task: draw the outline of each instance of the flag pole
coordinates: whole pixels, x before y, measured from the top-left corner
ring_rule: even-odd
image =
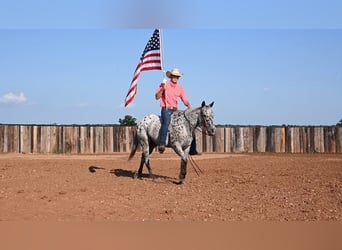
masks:
[[[166,78],[166,71],[164,67],[164,60],[163,53],[164,55],[163,46],[163,40],[162,29],[159,29],[160,41],[160,50],[161,56],[160,54],[161,62],[161,66],[163,73],[163,83],[166,83],[167,79]]]

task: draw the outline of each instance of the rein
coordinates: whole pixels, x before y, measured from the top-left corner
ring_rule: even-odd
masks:
[[[197,175],[198,176],[200,176],[199,172],[200,173],[204,174],[203,173],[203,172],[199,166],[195,161],[191,155],[189,154],[188,156],[190,160],[190,162],[193,168]]]
[[[200,115],[199,113],[200,121],[195,125],[194,129],[197,129],[203,133],[201,134],[209,135],[208,132],[208,126],[207,122],[204,117],[202,110],[201,108],[200,110]],[[199,166],[190,154],[189,153],[188,158],[197,176],[201,176],[199,175],[204,173],[203,172]],[[192,127],[192,124],[188,117],[187,117],[184,112],[184,116],[188,123],[189,123],[190,127]],[[203,131],[202,127],[203,128],[204,126],[205,130]],[[201,128],[197,126],[200,125],[201,127]]]

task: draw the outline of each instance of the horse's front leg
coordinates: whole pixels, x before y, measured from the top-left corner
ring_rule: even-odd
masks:
[[[185,183],[185,179],[187,172],[187,159],[181,159],[181,167],[179,177],[179,182],[176,184],[183,184]]]
[[[181,165],[180,169],[179,180],[176,184],[183,184],[185,183],[185,179],[187,172],[187,160],[190,148],[191,147],[189,147],[184,150],[180,147],[176,147],[175,151],[181,158]]]

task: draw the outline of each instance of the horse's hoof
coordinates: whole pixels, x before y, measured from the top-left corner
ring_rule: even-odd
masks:
[[[141,177],[138,173],[134,173],[133,178],[134,179],[141,179]]]
[[[174,181],[174,184],[179,185],[183,185],[185,182],[185,180],[180,180],[178,181]]]

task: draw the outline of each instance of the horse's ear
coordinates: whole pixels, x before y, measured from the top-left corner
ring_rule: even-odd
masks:
[[[201,107],[204,107],[205,105],[205,101],[202,101]]]
[[[208,106],[213,107],[214,103],[213,101],[212,103]]]

